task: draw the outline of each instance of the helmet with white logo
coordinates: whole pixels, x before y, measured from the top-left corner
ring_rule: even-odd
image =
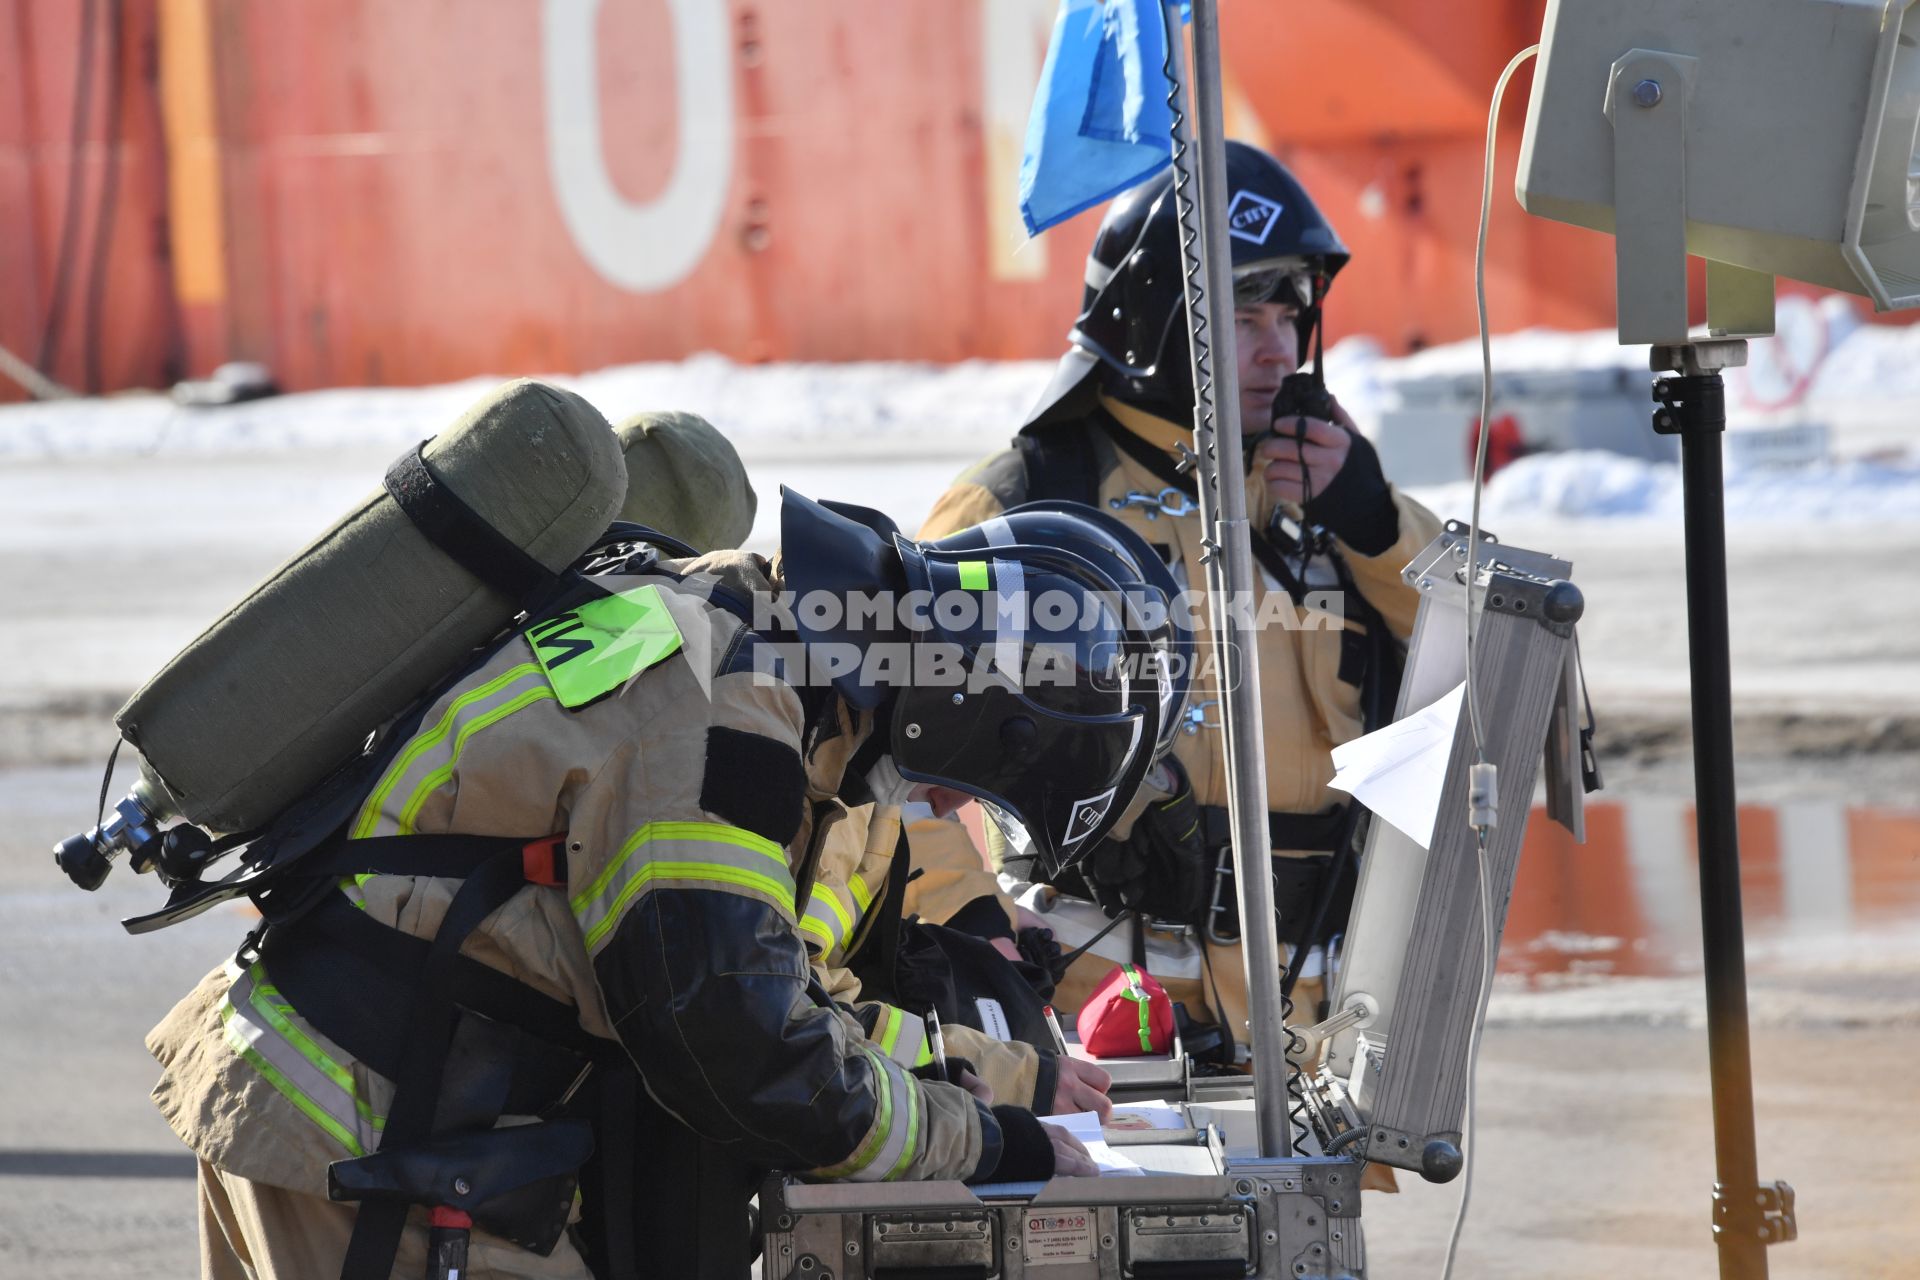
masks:
[[[801,599],[795,618],[800,640],[811,648],[850,642],[863,653],[856,670],[843,663],[832,684],[852,705],[877,710],[886,727],[893,764],[903,778],[967,793],[1023,826],[1050,869],[1065,869],[1101,839],[1126,810],[1154,761],[1168,695],[1154,632],[1140,623],[1139,598],[1157,593],[1102,523],[1065,509],[1007,519],[1006,541],[983,537],[977,528],[927,543],[906,538],[880,513],[838,504],[820,504],[785,490],[782,527],[785,585]],[[817,589],[844,593],[899,590],[902,605],[886,617],[869,612],[857,631],[844,620],[824,628],[806,598]]]
[[[1191,618],[1178,604],[1180,586],[1161,556],[1134,529],[1107,512],[1078,503],[1052,500],[1023,503],[998,516],[942,539],[941,546],[993,548],[1018,543],[1068,547],[1090,560],[1116,581],[1136,580],[1140,585],[1124,588],[1129,628],[1145,637],[1146,650],[1124,657],[1137,677],[1150,677],[1157,687],[1161,711],[1156,757],[1170,748],[1182,722],[1194,666],[1194,635]]]
[[[1180,232],[1172,169],[1118,197],[1109,207],[1087,259],[1082,310],[1069,336],[1073,345],[1027,423],[1035,426],[1080,409],[1080,398],[1098,386],[1141,406],[1166,411],[1183,422],[1193,409]],[[1304,357],[1317,315],[1315,279],[1320,296],[1351,255],[1295,176],[1274,157],[1250,145],[1230,140],[1227,144],[1227,234],[1232,256],[1236,305],[1283,300],[1301,308],[1297,323]]]

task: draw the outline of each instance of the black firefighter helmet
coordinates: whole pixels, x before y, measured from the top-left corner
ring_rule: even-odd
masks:
[[[1183,422],[1192,412],[1191,359],[1185,304],[1182,250],[1172,168],[1113,200],[1103,220],[1087,260],[1082,309],[1069,336],[1072,344],[1026,424],[1036,426],[1084,411],[1086,398],[1098,387]],[[1351,255],[1301,184],[1278,160],[1254,146],[1227,141],[1227,229],[1235,282],[1235,305],[1284,300],[1301,309],[1297,324],[1304,361],[1326,288]]]
[[[928,543],[906,538],[878,511],[816,502],[783,489],[782,552],[786,588],[796,594],[795,627],[809,651],[833,650],[833,686],[849,703],[880,715],[895,767],[904,779],[964,791],[1025,828],[1047,867],[1063,870],[1101,839],[1126,810],[1155,759],[1164,715],[1179,713],[1163,651],[1175,641],[1136,607],[1141,595],[1160,595],[1167,584],[1144,577],[1132,552],[1118,553],[1111,529],[1066,510],[1006,514],[989,537],[972,528]],[[820,609],[809,604],[816,590],[847,600],[877,592],[894,592],[893,609]]]
[[[1093,562],[1117,582],[1140,584],[1123,588],[1129,631],[1143,634],[1148,648],[1130,658],[1136,675],[1149,675],[1158,688],[1161,711],[1156,756],[1165,754],[1182,725],[1195,662],[1195,635],[1175,576],[1152,546],[1125,522],[1101,509],[1070,501],[1048,500],[1023,503],[975,526],[948,535],[939,545],[959,549],[997,547],[1017,543],[1067,547]]]

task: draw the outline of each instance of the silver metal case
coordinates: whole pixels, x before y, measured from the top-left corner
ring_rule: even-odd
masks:
[[[889,1277],[932,1276],[989,1280],[1098,1280],[1159,1275],[1257,1277],[1267,1280],[1364,1280],[1364,1246],[1359,1227],[1359,1163],[1342,1157],[1234,1161],[1223,1157],[1217,1131],[1204,1143],[1187,1130],[1184,1139],[1161,1144],[1129,1144],[1127,1153],[1152,1171],[1145,1177],[1058,1178],[1026,1194],[982,1198],[961,1183],[873,1184],[811,1184],[774,1180],[761,1193],[766,1280],[885,1280]]]

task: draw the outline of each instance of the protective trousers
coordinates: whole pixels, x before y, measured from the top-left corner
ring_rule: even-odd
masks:
[[[204,1161],[199,1164],[198,1213],[203,1280],[338,1280],[355,1221],[355,1207],[226,1174]],[[466,1280],[591,1280],[590,1272],[569,1239],[563,1238],[550,1256],[543,1257],[475,1229],[469,1240]],[[405,1231],[391,1274],[399,1280],[417,1280],[425,1274],[428,1231],[422,1214]]]

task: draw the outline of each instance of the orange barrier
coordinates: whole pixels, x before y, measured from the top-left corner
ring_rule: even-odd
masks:
[[[523,4],[381,3],[376,0],[0,0],[0,344],[33,360],[60,312],[51,371],[75,386],[157,385],[230,359],[263,360],[285,387],[431,382],[483,374],[572,371],[714,350],[742,361],[1049,357],[1063,347],[1097,213],[1024,244],[1014,204],[1021,140],[1057,0],[524,0]],[[1296,167],[1357,255],[1331,299],[1329,337],[1369,332],[1398,352],[1472,333],[1471,263],[1486,99],[1501,63],[1537,35],[1543,1],[1461,7],[1422,0],[1237,0],[1222,13],[1229,132],[1272,146]],[[1524,217],[1509,195],[1529,76],[1513,87],[1496,190],[1488,296],[1496,328],[1610,324],[1613,256],[1606,237]],[[57,288],[70,170],[77,164],[79,245],[109,204],[107,269]],[[91,120],[78,147],[69,144],[78,67],[92,65]]]
[[[1582,846],[1537,808],[1530,815],[1504,931],[1499,971],[1544,986],[1595,978],[1698,972],[1700,965],[1700,931],[1694,819],[1691,807],[1677,800],[1658,798],[1638,801],[1590,801],[1586,809],[1587,841]],[[1779,805],[1742,805],[1738,811],[1745,932],[1750,943],[1791,937],[1840,937],[1852,931],[1920,922],[1920,810],[1851,809],[1826,801]],[[978,847],[985,847],[980,806],[967,804],[959,813]]]
[[[50,4],[0,0],[0,343],[67,386],[97,390],[168,384],[184,369],[168,253],[165,153],[154,86],[157,15],[155,0]],[[77,101],[84,101],[84,129],[73,146]],[[0,379],[0,399],[19,398],[19,389]]]
[[[1588,806],[1588,842],[1581,847],[1536,809],[1529,826],[1509,913],[1500,969],[1533,978],[1690,972],[1700,967],[1695,832],[1691,808],[1675,802],[1596,802]],[[1908,923],[1920,917],[1920,810],[1845,809],[1832,802],[1739,806],[1742,900],[1749,942],[1816,936],[1837,937],[1859,929]]]

